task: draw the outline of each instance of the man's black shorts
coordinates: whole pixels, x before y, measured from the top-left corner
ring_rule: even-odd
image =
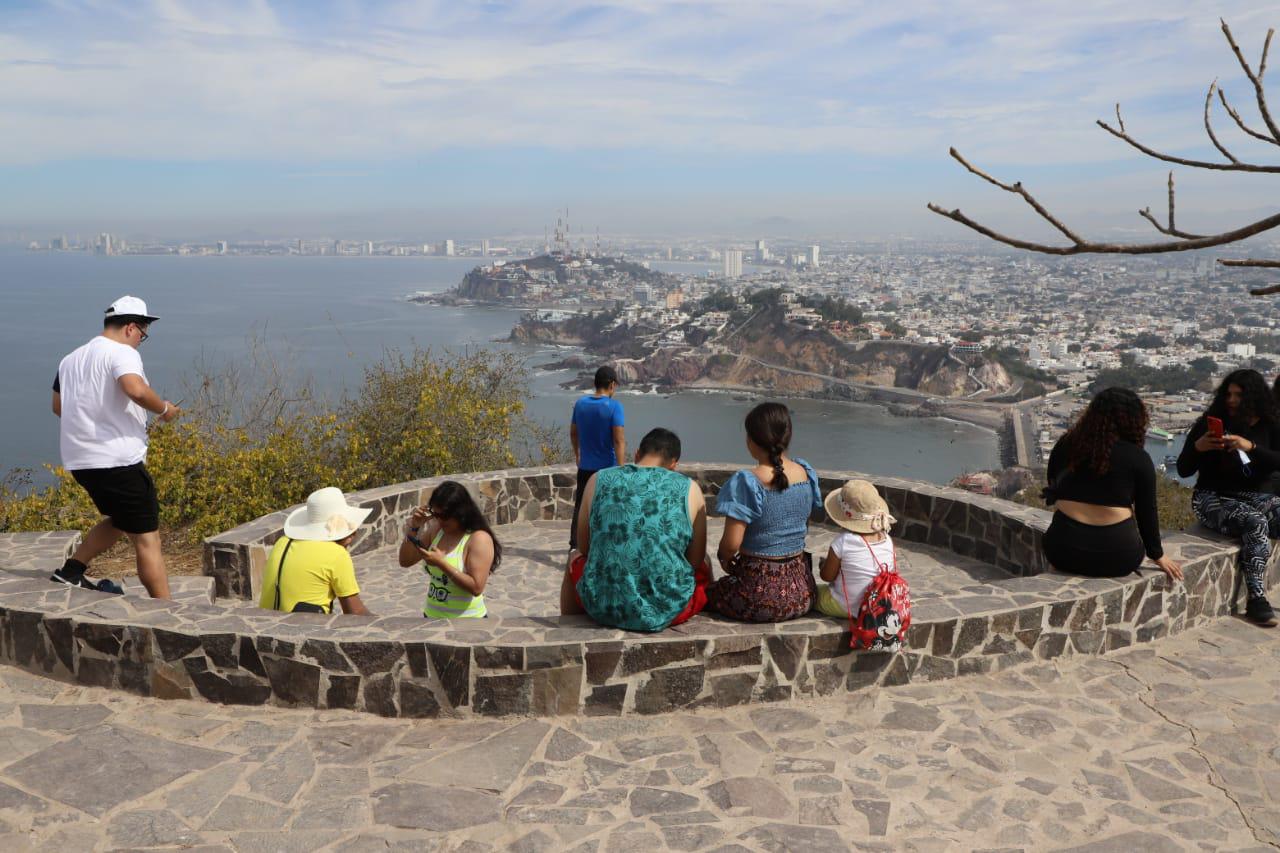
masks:
[[[113,526],[126,533],[141,534],[159,530],[159,504],[154,481],[142,462],[133,465],[109,468],[75,470],[71,472],[74,478],[88,493],[98,510],[110,519]]]

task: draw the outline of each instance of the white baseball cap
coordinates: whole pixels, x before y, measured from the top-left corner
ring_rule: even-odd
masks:
[[[125,316],[134,317],[146,322],[153,322],[160,318],[148,314],[146,303],[141,299],[127,294],[112,303],[105,312],[106,316]]]

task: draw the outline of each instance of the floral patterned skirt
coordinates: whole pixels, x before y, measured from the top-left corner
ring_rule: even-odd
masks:
[[[716,580],[708,589],[708,608],[734,620],[759,623],[785,621],[807,614],[815,600],[816,586],[812,571],[812,554],[806,552],[789,557],[769,557],[739,554],[729,568],[729,574]]]

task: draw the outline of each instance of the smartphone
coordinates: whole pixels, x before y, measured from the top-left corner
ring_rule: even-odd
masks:
[[[1225,434],[1223,422],[1220,418],[1212,416],[1206,416],[1207,429],[1207,433],[1212,436],[1218,438],[1222,438]]]

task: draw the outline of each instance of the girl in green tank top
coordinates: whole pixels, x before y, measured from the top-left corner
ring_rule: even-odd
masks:
[[[483,593],[491,573],[496,570],[501,560],[502,548],[480,510],[465,487],[455,481],[445,481],[438,486],[425,506],[415,509],[406,525],[405,538],[400,547],[399,562],[403,568],[420,563],[429,581],[423,616],[431,618],[474,618],[487,616]]]

